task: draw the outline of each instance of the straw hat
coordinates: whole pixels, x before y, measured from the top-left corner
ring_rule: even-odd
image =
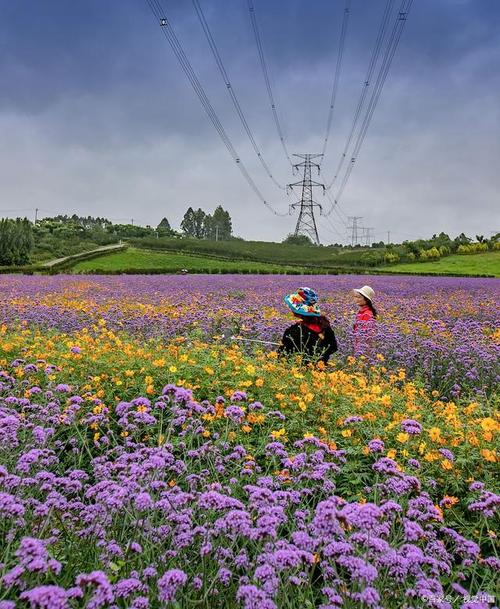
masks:
[[[354,289],[353,291],[358,293],[371,302],[373,302],[375,295],[375,291],[370,286],[366,285],[358,289]]]
[[[316,293],[313,289],[306,287],[301,287],[294,293],[285,296],[284,301],[291,310],[295,313],[304,316],[312,316],[316,317],[321,316],[319,305],[317,304],[318,298]]]

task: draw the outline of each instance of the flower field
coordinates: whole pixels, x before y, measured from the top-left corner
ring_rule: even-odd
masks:
[[[498,281],[457,278],[228,276],[0,277],[0,609],[210,607],[251,609],[296,608],[440,608],[489,609],[497,603],[500,560],[498,553],[498,397],[500,334]],[[332,320],[341,350],[326,368],[305,368],[296,361],[281,361],[270,348],[230,340],[233,335],[276,342],[290,319],[281,297],[299,286],[298,282],[316,288],[324,311]],[[379,313],[376,344],[354,358],[351,331],[354,310],[348,290],[368,281],[376,290]]]

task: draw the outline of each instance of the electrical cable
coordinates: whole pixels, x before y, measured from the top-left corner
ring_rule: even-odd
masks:
[[[285,190],[285,186],[281,185],[274,177],[259,148],[252,133],[230,80],[210,29],[201,6],[198,0],[192,0],[194,7],[203,30],[222,77],[227,90],[246,133],[260,162],[268,176],[276,186],[282,190]]]
[[[293,167],[293,163],[287,148],[283,132],[279,118],[270,80],[261,37],[255,12],[255,8],[252,0],[247,0],[253,32],[257,47],[260,63],[264,78],[273,116],[275,124],[282,147],[288,161]]]
[[[363,143],[384,85],[393,59],[401,37],[413,0],[402,0],[398,15],[394,24],[384,56],[380,67],[375,86],[369,101],[367,109],[354,146],[350,163],[346,170],[340,186],[335,196],[335,200],[340,200],[349,178],[351,174]]]
[[[330,133],[334,109],[337,96],[343,56],[350,12],[350,8],[351,0],[346,0],[345,5],[342,22],[337,59],[332,88],[329,110],[327,122],[326,132],[323,145],[321,163],[324,161]]]
[[[373,72],[378,59],[393,6],[395,0],[387,0],[372,53],[363,85],[347,140],[339,161],[333,178],[327,188],[330,189],[335,182],[342,168],[346,158],[361,112],[372,78]]]
[[[162,31],[177,59],[183,71],[201,103],[203,108],[243,176],[255,194],[272,213],[278,216],[287,216],[289,212],[285,213],[277,212],[273,207],[264,197],[245,167],[225,130],[222,125],[198,78],[168,20],[165,11],[158,0],[146,0],[153,14],[158,21]]]

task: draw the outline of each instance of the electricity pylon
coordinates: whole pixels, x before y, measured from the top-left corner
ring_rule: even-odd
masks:
[[[322,188],[324,194],[325,190],[325,185],[311,180],[311,171],[312,167],[316,168],[319,176],[320,168],[319,164],[312,162],[312,159],[324,156],[321,154],[294,154],[294,156],[305,159],[301,162],[293,165],[294,173],[296,173],[303,167],[303,178],[301,181],[286,185],[288,193],[296,187],[301,187],[301,200],[289,206],[292,211],[300,207],[299,215],[294,234],[296,236],[300,234],[307,235],[316,245],[320,244],[314,213],[314,208],[317,207],[322,213],[322,206],[313,200],[313,188],[318,187]]]
[[[351,230],[351,246],[358,245],[359,234],[358,230],[362,228],[359,222],[363,217],[348,217],[348,219],[351,223],[351,225],[347,226],[347,229]]]

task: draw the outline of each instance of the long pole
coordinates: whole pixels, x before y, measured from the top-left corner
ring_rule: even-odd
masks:
[[[261,340],[257,339],[252,339],[240,337],[232,336],[229,338],[234,341],[252,342],[271,345],[279,346],[282,344],[280,343],[274,342]]]

